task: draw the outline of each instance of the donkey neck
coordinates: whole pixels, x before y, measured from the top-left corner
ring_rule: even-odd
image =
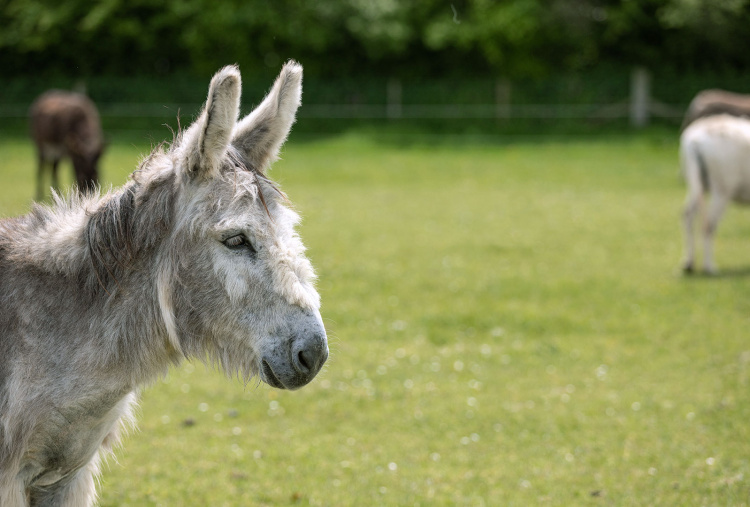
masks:
[[[179,362],[181,355],[169,341],[166,326],[159,310],[156,286],[159,247],[170,229],[172,197],[161,190],[172,189],[167,185],[144,185],[133,180],[120,190],[100,198],[76,197],[67,200],[57,199],[53,207],[36,206],[27,217],[0,224],[1,244],[24,280],[49,294],[35,318],[47,323],[49,340],[66,340],[75,344],[74,351],[91,350],[85,359],[86,366],[109,369],[127,363],[128,384],[135,386],[165,373],[170,364]]]

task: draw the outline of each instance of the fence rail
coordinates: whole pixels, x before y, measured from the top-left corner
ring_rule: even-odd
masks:
[[[397,109],[388,104],[303,104],[299,112],[300,118],[335,119],[502,119],[627,119],[631,117],[631,105],[627,101],[610,104],[542,104],[500,105],[491,103],[481,104],[403,104]],[[170,119],[180,116],[184,117],[194,115],[202,104],[174,104],[116,103],[114,104],[99,104],[100,115],[104,118],[147,118]],[[656,103],[652,102],[649,109],[651,116],[669,119],[681,119],[686,105]],[[26,119],[28,113],[28,105],[0,105],[0,118]]]
[[[688,104],[683,94],[672,94],[664,84],[676,80],[656,79],[644,68],[633,68],[629,75],[620,73],[609,77],[598,75],[566,77],[537,81],[523,81],[515,83],[503,78],[457,82],[442,81],[418,82],[403,82],[396,78],[382,79],[377,82],[338,82],[308,81],[304,104],[298,113],[301,118],[351,120],[450,120],[454,119],[541,120],[627,120],[635,127],[644,127],[653,118],[680,120]],[[203,92],[204,82],[178,81],[172,86],[150,81],[120,83],[103,78],[91,81],[91,95],[105,120],[156,118],[171,121],[179,117],[192,119],[202,105],[191,101]],[[19,81],[5,83],[8,93],[4,94],[0,86],[0,118],[20,120],[27,117],[29,104],[35,95],[41,83],[25,86]],[[264,92],[247,94],[252,98]],[[161,97],[170,97],[162,103]],[[656,95],[667,100],[657,100]],[[8,102],[3,103],[3,94]]]

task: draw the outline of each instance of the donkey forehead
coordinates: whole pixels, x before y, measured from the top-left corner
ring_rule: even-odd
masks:
[[[292,236],[294,227],[299,223],[299,216],[281,202],[281,193],[250,171],[237,170],[221,174],[221,178],[203,184],[194,194],[196,202],[203,210],[204,221],[203,227],[219,232],[235,229],[245,231],[251,231],[256,236],[277,236],[281,239]]]

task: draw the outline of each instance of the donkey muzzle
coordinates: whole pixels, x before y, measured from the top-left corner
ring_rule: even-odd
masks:
[[[318,373],[327,359],[329,354],[325,330],[295,335],[281,354],[271,353],[263,355],[261,362],[261,379],[274,388],[294,390],[302,387],[310,382]]]

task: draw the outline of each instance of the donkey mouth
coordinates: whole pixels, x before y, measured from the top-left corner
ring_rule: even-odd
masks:
[[[270,365],[266,360],[262,360],[262,366],[263,380],[268,384],[273,387],[280,389],[285,389],[285,387],[277,377],[274,373]]]

